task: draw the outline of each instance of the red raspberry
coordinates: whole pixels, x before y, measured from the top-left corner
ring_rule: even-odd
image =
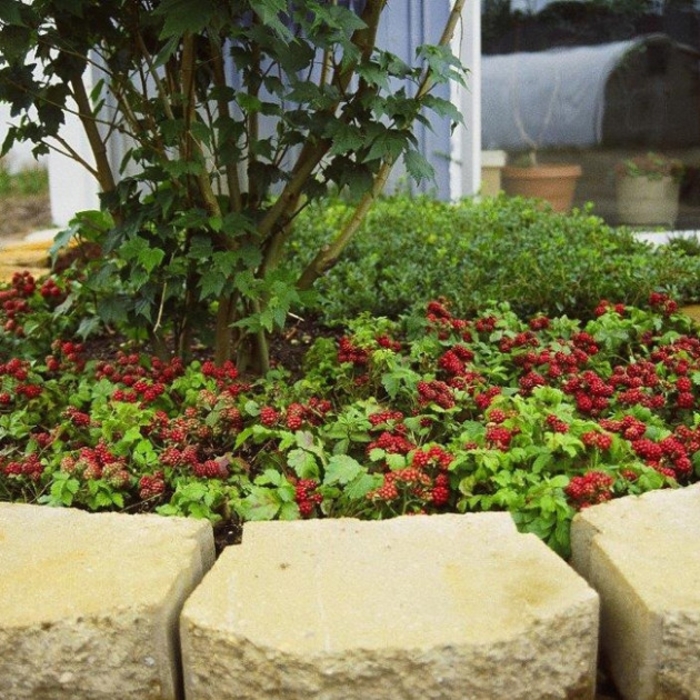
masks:
[[[689,377],[684,376],[680,377],[676,380],[676,389],[680,392],[688,392],[692,390],[692,382]]]
[[[305,411],[304,406],[298,403],[291,403],[287,409],[286,416],[286,423],[289,430],[295,431],[299,430],[303,426]]]
[[[266,427],[271,428],[275,426],[278,422],[280,417],[278,412],[273,408],[269,406],[263,406],[260,411],[260,423]]]
[[[506,414],[503,410],[499,409],[492,409],[488,415],[488,420],[493,423],[500,424],[504,422],[507,418]]]
[[[691,409],[694,407],[695,403],[694,395],[689,392],[680,392],[676,400],[676,403],[679,408],[686,409]]]
[[[431,499],[435,506],[442,506],[446,504],[449,500],[449,489],[443,486],[435,486],[432,491],[431,495]]]

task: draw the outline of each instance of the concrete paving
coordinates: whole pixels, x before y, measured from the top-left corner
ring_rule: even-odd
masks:
[[[599,593],[601,598],[601,644],[614,682],[623,697],[629,700],[700,700],[700,503],[700,484],[681,489],[654,491],[641,496],[619,499],[584,510],[575,518],[572,528],[573,565]]]
[[[535,536],[518,534],[508,513],[403,517],[381,522],[364,522],[348,519],[245,524],[242,545],[225,551],[182,610],[181,634],[186,700],[258,700],[266,698],[337,700],[433,698],[463,700],[593,699],[595,687],[599,599],[593,590]]]
[[[177,626],[182,604],[214,562],[214,544],[209,522],[149,515],[89,514],[78,510],[0,503],[0,699],[12,700],[183,700]]]

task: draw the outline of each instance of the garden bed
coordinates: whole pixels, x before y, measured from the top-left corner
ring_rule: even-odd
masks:
[[[566,317],[536,316],[523,320],[502,304],[467,319],[452,314],[446,301],[430,302],[425,318],[399,322],[364,316],[348,324],[342,335],[327,333],[317,338],[313,327],[293,326],[280,339],[285,349],[298,348],[261,381],[241,376],[232,364],[217,366],[203,354],[188,365],[176,358],[165,362],[112,339],[84,344],[56,339],[49,353],[30,359],[18,355],[0,365],[1,499],[63,506],[210,518],[217,526],[220,546],[237,541],[241,523],[247,520],[334,517],[386,518],[401,514],[509,510],[521,530],[536,533],[565,558],[569,553],[569,524],[577,509],[624,495],[695,482],[700,464],[700,432],[695,419],[700,383],[700,344],[690,318],[676,312],[675,301],[655,293],[647,310],[602,302],[586,325]],[[32,323],[24,305],[55,302],[55,281],[38,287],[31,277],[18,275],[12,288],[2,293],[16,331]]]

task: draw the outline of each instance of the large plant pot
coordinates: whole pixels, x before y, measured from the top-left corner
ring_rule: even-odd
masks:
[[[680,183],[669,175],[658,179],[651,179],[644,177],[618,177],[616,183],[618,218],[620,223],[632,225],[663,226],[673,226],[678,215]]]
[[[554,210],[562,212],[570,210],[573,202],[577,182],[583,172],[579,165],[557,164],[541,164],[536,166],[526,167],[506,166],[502,171],[502,182],[504,191],[508,194],[541,199],[548,201]]]

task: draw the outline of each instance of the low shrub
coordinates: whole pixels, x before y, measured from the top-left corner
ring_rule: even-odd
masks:
[[[45,168],[37,167],[24,168],[16,172],[12,172],[4,161],[0,158],[0,197],[36,195],[45,194],[48,190],[48,173]]]
[[[627,304],[640,304],[654,291],[665,292],[684,302],[699,298],[700,261],[671,248],[656,248],[635,239],[629,230],[611,228],[587,210],[564,214],[554,213],[524,199],[502,197],[451,204],[424,197],[397,196],[379,201],[344,255],[317,285],[318,307],[329,319],[348,318],[363,312],[393,317],[417,311],[425,298],[443,295],[452,298],[456,313],[471,314],[493,301],[506,302],[518,313],[528,315],[539,311],[585,319],[600,298]],[[332,238],[351,209],[340,200],[312,206],[296,222],[294,249],[301,262],[306,250],[314,250],[318,242]]]
[[[0,363],[0,499],[97,510],[142,511],[207,518],[214,522],[348,516],[375,519],[410,513],[510,511],[521,531],[536,533],[565,558],[569,553],[569,524],[577,510],[612,498],[697,481],[700,471],[700,345],[689,319],[675,313],[675,303],[655,292],[649,310],[601,302],[586,324],[563,316],[520,317],[505,303],[468,318],[455,314],[442,300],[429,303],[424,320],[402,323],[365,314],[355,319],[341,338],[319,337],[310,349],[302,378],[294,382],[283,367],[251,385],[229,364],[166,362],[124,349],[112,357],[88,358],[80,343],[56,338],[47,357],[12,357]]]

